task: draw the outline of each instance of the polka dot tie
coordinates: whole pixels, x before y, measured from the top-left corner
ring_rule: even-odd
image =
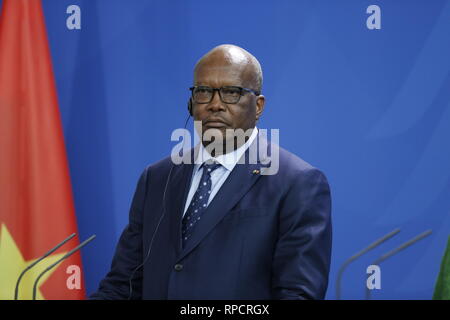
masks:
[[[184,216],[182,222],[182,242],[184,247],[187,241],[190,237],[197,222],[200,220],[203,213],[206,209],[211,191],[211,173],[221,165],[216,163],[210,164],[205,163],[202,165],[203,169],[202,176],[198,187]]]

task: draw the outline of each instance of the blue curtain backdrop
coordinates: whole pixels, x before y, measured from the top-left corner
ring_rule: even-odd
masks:
[[[168,155],[175,143],[170,141],[171,130],[183,127],[187,114],[186,105],[193,67],[199,57],[218,44],[231,43],[244,47],[258,58],[263,66],[266,106],[259,128],[280,128],[280,144],[325,172],[332,187],[334,228],[332,266],[327,299],[334,299],[337,270],[347,258],[376,239],[398,227],[403,231],[350,266],[343,276],[342,298],[364,299],[367,266],[382,254],[427,229],[433,229],[433,234],[381,264],[381,290],[372,291],[373,299],[431,299],[450,225],[450,2],[444,0],[254,1],[230,0],[225,1],[73,0],[43,0],[44,9],[70,166],[79,229],[82,240],[94,233],[99,237],[82,251],[87,292],[92,293],[108,269],[117,240],[127,222],[129,205],[139,175],[145,166]],[[381,7],[381,30],[370,30],[366,27],[367,7],[373,3]],[[68,30],[66,8],[73,3],[81,7],[81,30]]]

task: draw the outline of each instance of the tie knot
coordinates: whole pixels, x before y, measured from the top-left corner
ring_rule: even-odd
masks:
[[[206,161],[203,165],[204,171],[210,174],[211,173],[216,169],[222,165],[219,163],[206,163]]]

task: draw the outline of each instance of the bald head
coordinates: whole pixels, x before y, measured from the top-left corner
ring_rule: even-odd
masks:
[[[222,68],[231,68],[237,73],[241,73],[240,76],[247,84],[252,89],[260,93],[262,89],[263,76],[261,66],[258,60],[254,56],[244,49],[235,45],[225,44],[224,45],[220,45],[214,48],[204,55],[196,64],[194,70],[194,76],[199,69],[206,65],[213,65]]]

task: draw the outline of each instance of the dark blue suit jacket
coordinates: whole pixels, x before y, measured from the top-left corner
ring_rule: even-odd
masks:
[[[192,175],[193,165],[188,164],[172,165],[170,157],[147,167],[140,177],[130,210],[129,223],[120,237],[110,271],[100,284],[98,291],[92,295],[91,299],[128,299],[130,292],[129,278],[134,269],[143,262],[149,250],[149,245],[154,235],[154,242],[145,264],[134,275],[132,282],[132,299],[323,299],[327,288],[331,250],[331,203],[329,186],[325,175],[298,157],[279,147],[279,172],[274,175],[255,174],[253,170],[262,168],[265,159],[259,159],[257,164],[237,164],[197,224],[190,241],[183,250],[181,243],[181,221]],[[165,213],[155,235],[155,230],[163,210],[164,189],[171,169],[171,173],[165,197]],[[259,147],[270,149],[270,143],[258,136]]]

